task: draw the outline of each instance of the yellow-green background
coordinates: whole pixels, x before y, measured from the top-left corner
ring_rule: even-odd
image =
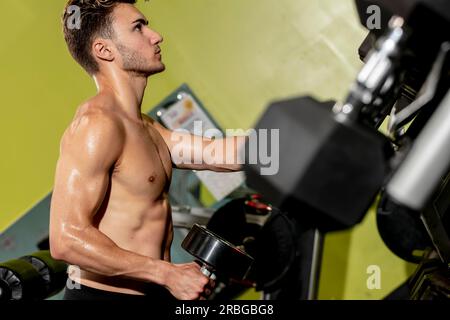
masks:
[[[142,111],[147,111],[183,82],[187,82],[223,128],[250,128],[271,100],[298,95],[312,94],[321,99],[341,99],[361,66],[356,50],[366,34],[358,21],[352,0],[157,0],[141,1],[137,5],[151,21],[151,26],[164,36],[163,59],[167,66],[167,71],[150,79]],[[0,132],[0,232],[10,225],[52,189],[55,163],[57,159],[61,134],[71,120],[77,105],[96,92],[92,81],[71,58],[66,49],[61,32],[60,17],[65,0],[1,0],[0,5],[0,95],[1,99]],[[351,231],[331,234],[326,237],[324,260],[319,296],[323,299],[379,299],[402,282],[411,271],[411,267],[390,253],[377,234],[374,212],[370,212],[362,223]],[[366,285],[368,265],[378,265],[381,269],[381,290],[369,290]],[[243,297],[254,298],[256,294],[250,293]]]

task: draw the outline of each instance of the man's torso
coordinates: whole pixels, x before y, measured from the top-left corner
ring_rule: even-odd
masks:
[[[121,248],[139,254],[157,259],[170,261],[170,247],[173,237],[172,220],[168,194],[172,172],[172,164],[169,151],[165,142],[152,123],[144,118],[142,121],[131,119],[119,112],[111,111],[118,123],[124,127],[125,141],[122,153],[110,171],[110,182],[103,201],[94,218],[94,226],[116,243]],[[81,283],[95,288],[118,292],[140,294],[146,290],[142,284],[129,280],[109,278],[81,270],[80,279]],[[75,117],[74,122],[86,111],[84,107],[80,107]]]

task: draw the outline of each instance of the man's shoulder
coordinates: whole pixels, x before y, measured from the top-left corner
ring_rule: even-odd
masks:
[[[95,103],[95,101],[88,101],[79,106],[75,115],[71,122],[65,131],[61,140],[61,143],[90,140],[102,140],[106,143],[112,140],[119,143],[124,135],[123,125],[119,117],[101,104]]]
[[[78,106],[74,119],[74,121],[81,119],[87,120],[94,119],[101,122],[106,120],[106,122],[110,121],[120,123],[119,118],[114,111],[114,99],[106,95],[97,95],[84,102]]]
[[[114,108],[115,102],[114,98],[109,95],[105,94],[98,94],[79,105],[73,120],[72,125],[78,126],[83,124],[89,126],[105,126],[120,127],[121,121],[120,117],[117,113]]]

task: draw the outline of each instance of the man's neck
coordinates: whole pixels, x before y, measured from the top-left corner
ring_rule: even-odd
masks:
[[[141,120],[141,106],[147,82],[147,78],[146,76],[134,74],[123,71],[111,71],[106,74],[102,73],[93,76],[95,82],[97,87],[98,93],[112,93],[119,103],[122,110],[131,118],[137,120]]]

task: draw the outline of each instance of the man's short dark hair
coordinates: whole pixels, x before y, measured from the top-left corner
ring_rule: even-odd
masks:
[[[64,36],[69,51],[75,60],[91,75],[99,72],[99,65],[92,54],[91,49],[92,44],[95,37],[100,36],[110,40],[114,35],[112,27],[112,13],[116,5],[122,3],[135,4],[137,0],[69,0],[65,7],[62,19]],[[73,6],[78,6],[80,14],[80,24],[76,28],[72,21],[74,17],[74,11],[69,10]]]

